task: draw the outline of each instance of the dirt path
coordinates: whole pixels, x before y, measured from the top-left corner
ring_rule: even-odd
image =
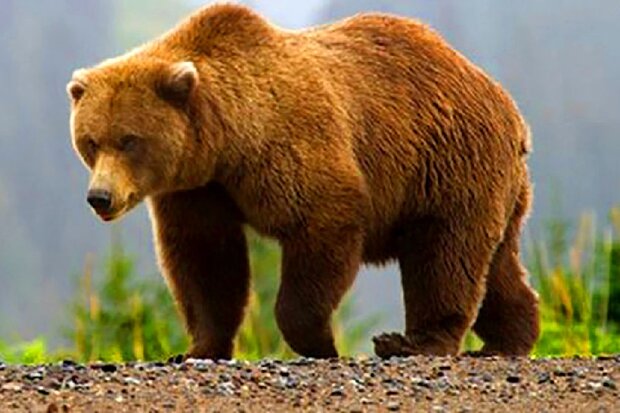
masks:
[[[68,362],[53,365],[26,367],[0,365],[0,412],[12,411],[59,412],[67,411],[102,412],[232,411],[237,412],[341,411],[346,412],[389,411],[472,412],[486,411],[533,412],[620,412],[620,356],[594,359],[535,360],[487,358],[434,358],[420,357],[382,361],[377,359],[319,361],[306,359],[283,362],[267,360],[258,363],[193,361],[181,364],[143,363],[124,365],[98,364],[84,366]]]

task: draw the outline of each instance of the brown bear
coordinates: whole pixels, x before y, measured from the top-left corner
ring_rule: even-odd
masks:
[[[512,99],[497,83],[447,44],[436,32],[414,20],[381,14],[363,14],[338,22],[301,31],[280,30],[246,7],[223,4],[202,8],[168,33],[124,55],[75,72],[67,88],[72,100],[71,127],[74,147],[92,173],[87,200],[102,220],[116,219],[145,199],[151,216],[159,262],[193,341],[187,356],[205,358],[229,358],[248,298],[250,276],[244,224],[280,242],[283,252],[282,275],[274,316],[291,349],[304,356],[336,357],[329,317],[353,282],[362,263],[382,264],[396,259],[400,266],[406,313],[406,332],[375,337],[375,352],[381,356],[417,354],[456,355],[464,335],[470,327],[484,340],[483,352],[522,355],[529,353],[539,333],[537,296],[528,285],[519,257],[519,232],[530,205],[531,189],[526,161],[530,146],[529,130]]]

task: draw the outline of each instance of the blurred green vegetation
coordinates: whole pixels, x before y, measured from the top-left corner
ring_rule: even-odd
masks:
[[[539,292],[541,305],[542,335],[533,352],[534,357],[550,356],[589,355],[620,353],[620,208],[615,208],[599,229],[592,214],[584,214],[574,228],[568,223],[560,219],[549,221],[544,236],[527,240],[526,255],[532,282]],[[105,361],[160,360],[186,351],[187,339],[166,285],[159,277],[145,278],[135,272],[132,258],[126,254],[119,239],[114,238],[102,272],[95,271],[92,257],[87,258],[84,270],[76,280],[79,285],[75,299],[68,308],[71,322],[64,331],[71,344],[69,348],[49,354],[44,339],[12,345],[0,344],[0,359],[10,363],[37,363],[64,358],[86,361],[101,360]],[[294,356],[278,331],[272,309],[276,298],[280,268],[280,251],[276,244],[249,233],[253,287],[246,317],[236,340],[235,358],[253,360],[266,357],[287,358]],[[333,320],[337,345],[343,355],[357,355],[373,328],[379,325],[380,317],[357,320],[351,300],[346,299]],[[482,343],[471,333],[465,341],[465,349],[477,349]]]
[[[85,269],[77,281],[79,285],[77,297],[70,307],[71,325],[65,329],[65,334],[72,344],[72,348],[64,353],[77,360],[88,361],[101,360],[105,361],[160,360],[185,351],[188,343],[172,298],[164,282],[160,278],[146,279],[139,277],[134,268],[132,259],[124,251],[121,242],[117,239],[112,242],[112,247],[100,278],[93,269],[92,257],[87,258]],[[278,330],[273,313],[280,269],[280,250],[274,242],[261,239],[254,234],[250,234],[253,287],[245,319],[235,343],[235,358],[253,360],[266,357],[288,358],[293,356]],[[378,317],[360,320],[354,320],[351,300],[346,300],[332,320],[338,348],[345,354],[354,355],[367,337],[367,332],[378,321]]]
[[[531,241],[528,248],[529,268],[533,282],[540,294],[543,328],[541,337],[533,353],[538,356],[585,355],[620,353],[620,208],[613,208],[602,229],[597,226],[594,214],[584,214],[574,229],[564,220],[553,220],[548,223],[546,238]],[[567,237],[569,233],[575,233],[571,240]]]
[[[531,237],[526,242],[526,260],[531,282],[539,294],[541,314],[541,335],[533,351],[535,357],[571,356],[576,355],[587,356],[620,353],[620,207],[613,209],[601,227],[597,227],[594,213],[585,213],[575,225],[558,218],[548,221],[542,237]],[[465,349],[470,350],[478,349],[482,342],[470,333],[465,342]]]

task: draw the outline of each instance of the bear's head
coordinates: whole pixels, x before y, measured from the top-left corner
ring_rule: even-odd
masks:
[[[171,63],[156,59],[151,60],[141,57],[111,60],[93,68],[76,70],[66,88],[71,100],[71,130],[73,147],[91,173],[87,197],[88,202],[100,218],[107,221],[120,217],[146,197],[173,191],[188,189],[204,184],[209,177],[209,159],[204,159],[205,148],[199,145],[201,138],[195,117],[196,99],[199,75],[194,63],[186,61]],[[197,164],[202,164],[200,173],[195,170]]]

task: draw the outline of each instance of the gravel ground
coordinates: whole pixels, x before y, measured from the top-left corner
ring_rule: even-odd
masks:
[[[388,411],[473,412],[485,411],[536,412],[620,412],[620,356],[589,359],[517,359],[460,357],[450,358],[415,357],[381,360],[376,358],[327,360],[298,359],[288,362],[265,360],[257,363],[192,360],[179,364],[152,363],[79,365],[69,361],[45,366],[7,366],[0,363],[0,411],[67,412],[105,412],[230,411],[239,412],[340,411],[345,412]]]

